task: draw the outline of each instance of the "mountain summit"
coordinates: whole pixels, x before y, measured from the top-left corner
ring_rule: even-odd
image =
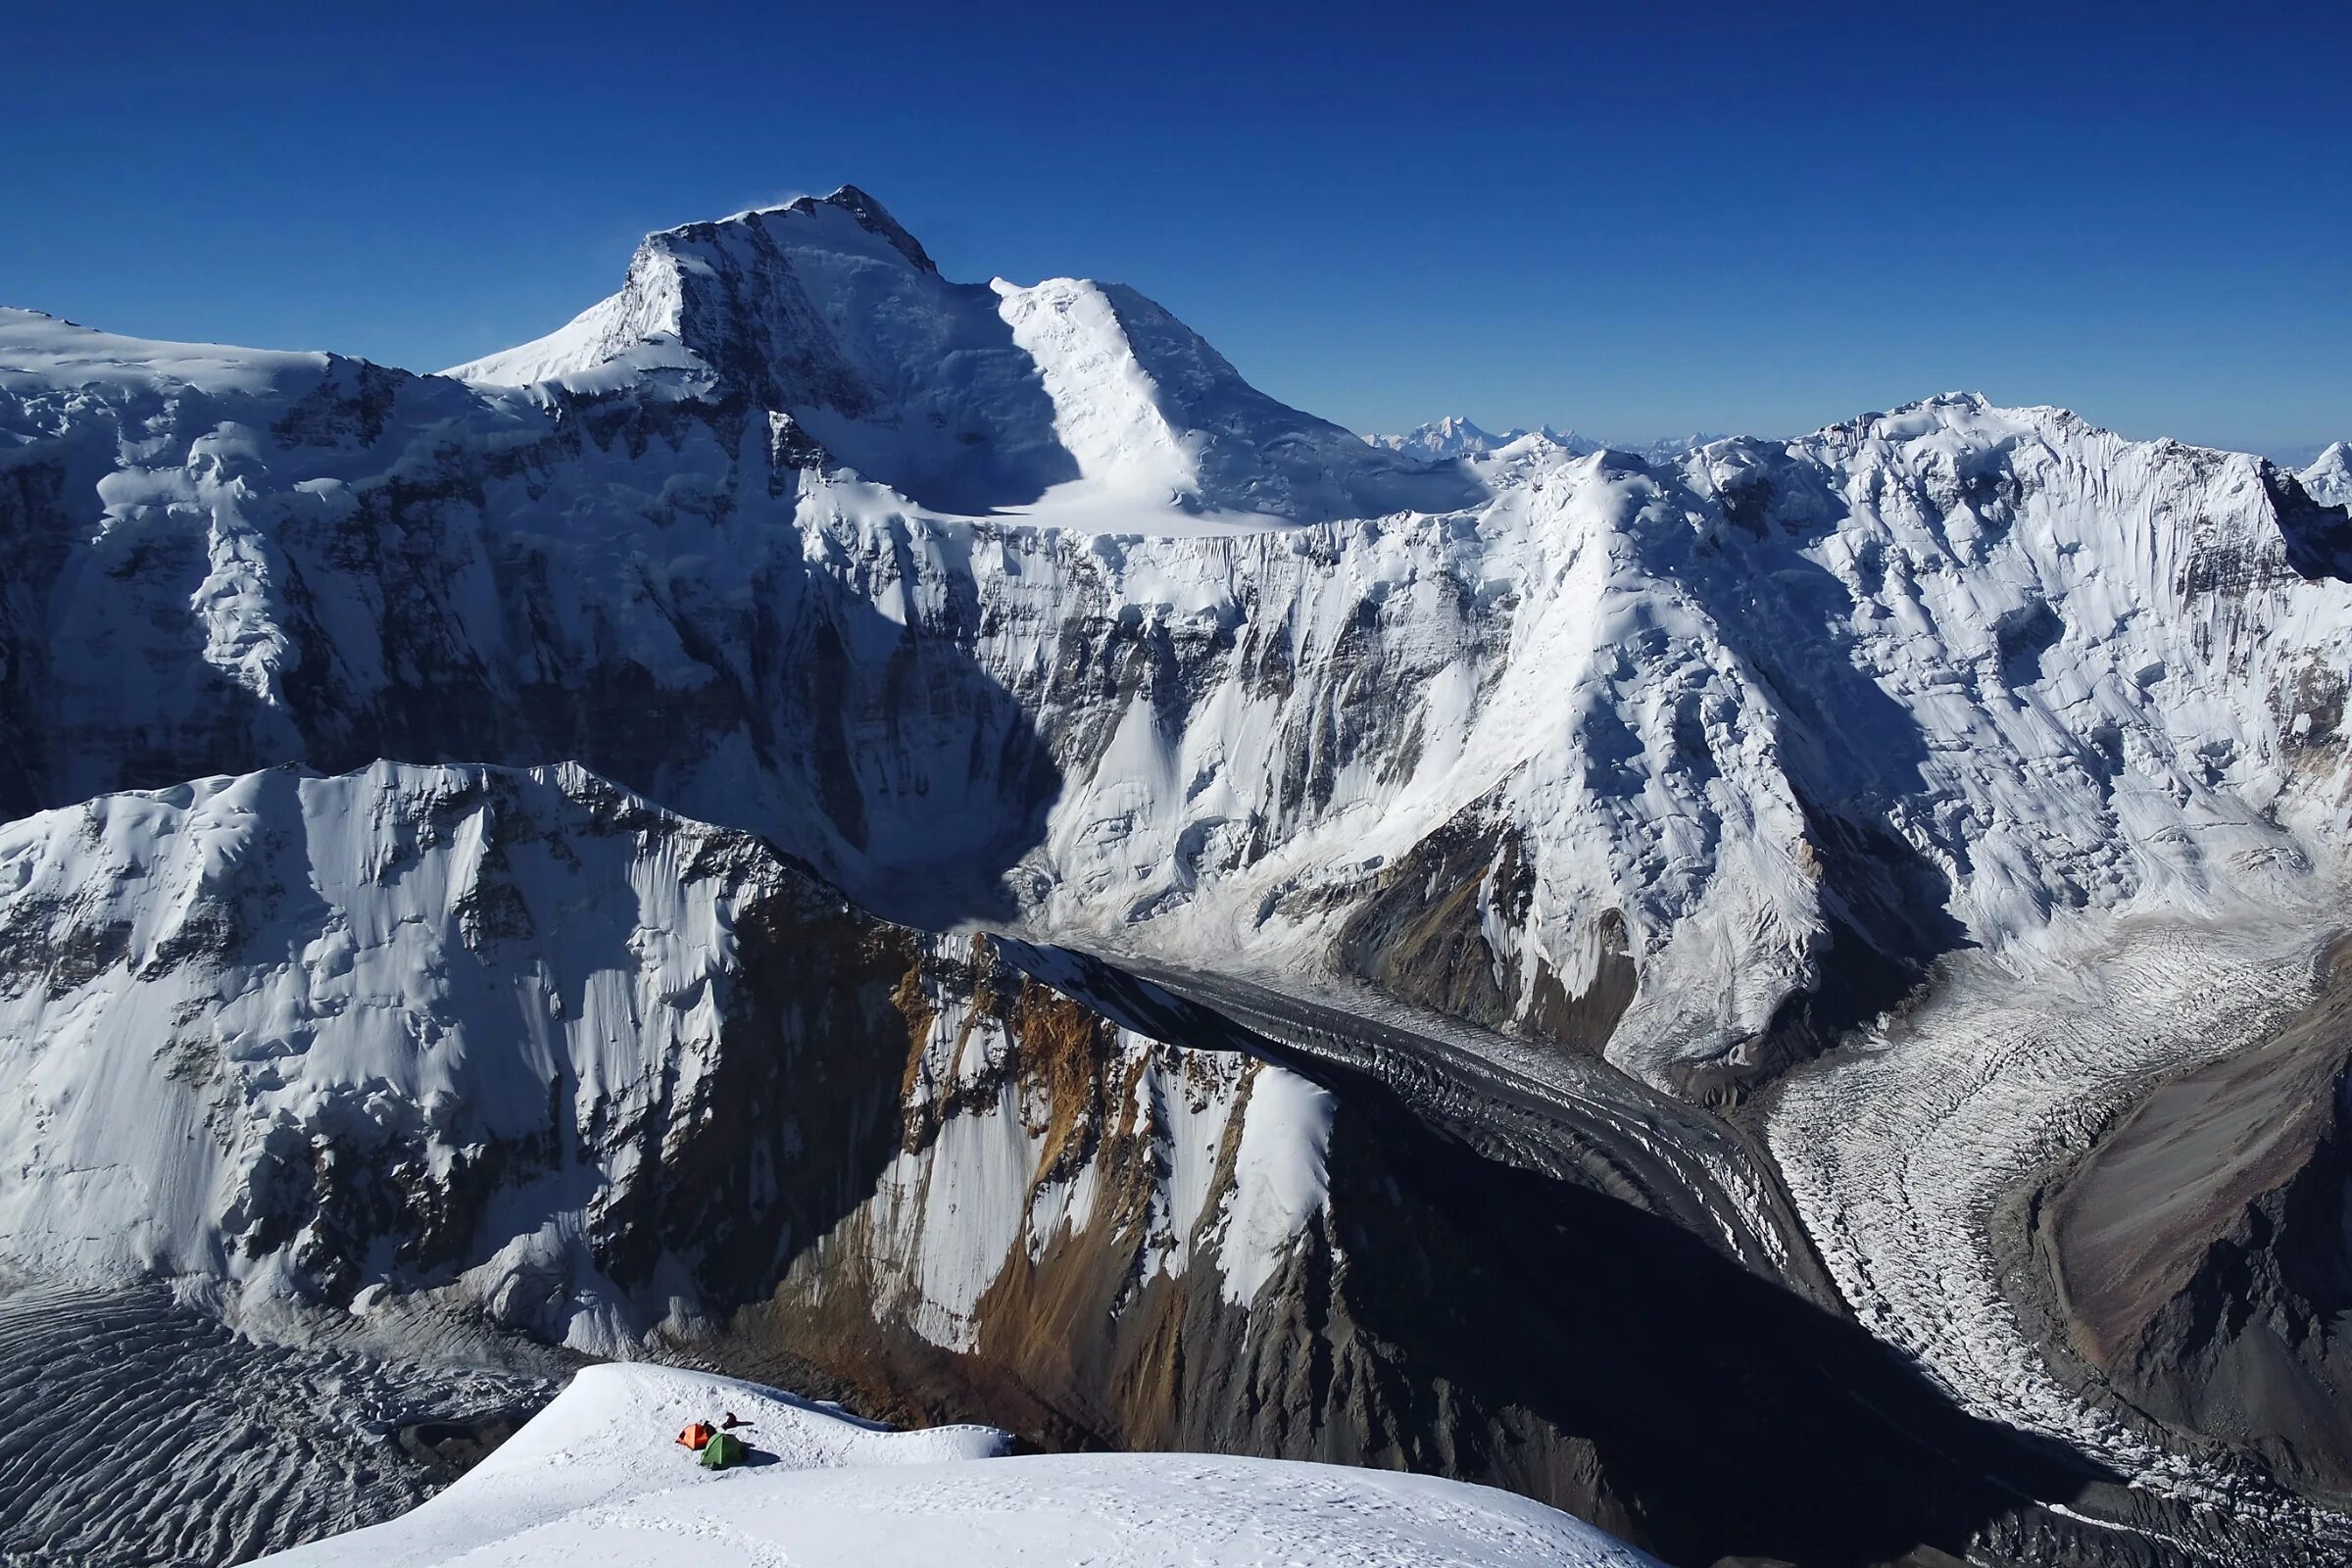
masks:
[[[1347,430],[1268,398],[1174,316],[1131,288],[1061,277],[1032,287],[948,281],[919,243],[868,194],[847,185],[828,195],[651,233],[637,249],[622,288],[550,335],[446,371],[470,383],[552,386],[579,395],[649,386],[670,396],[743,405],[789,417],[808,448],[937,512],[965,514],[1108,504],[1188,514],[1240,514],[1300,521],[1469,506],[1485,493],[1466,473],[1367,449]]]
[[[2331,444],[2322,452],[2316,461],[2298,475],[2303,487],[2316,498],[2327,504],[2339,505],[2352,504],[2352,447],[2341,441]]]

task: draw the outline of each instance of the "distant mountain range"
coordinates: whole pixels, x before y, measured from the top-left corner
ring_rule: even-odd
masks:
[[[1546,424],[1536,428],[1514,427],[1499,433],[1489,432],[1461,416],[1448,416],[1400,434],[1370,434],[1363,438],[1374,447],[1429,461],[1483,457],[1533,435],[1568,453],[1582,455],[1609,447],[1647,459],[1669,459],[1719,437],[1703,434],[1630,444],[1604,442],[1573,430],[1563,431]]]

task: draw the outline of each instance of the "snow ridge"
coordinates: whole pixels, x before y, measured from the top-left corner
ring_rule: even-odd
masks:
[[[895,1433],[874,1429],[840,1412],[735,1380],[644,1365],[588,1368],[515,1437],[446,1492],[393,1522],[263,1559],[281,1568],[426,1568],[491,1556],[514,1568],[557,1568],[586,1560],[630,1567],[674,1562],[679,1551],[719,1547],[734,1561],[827,1568],[962,1563],[984,1568],[1067,1559],[1123,1568],[1166,1562],[1172,1540],[1201,1568],[1239,1568],[1270,1561],[1327,1568],[1653,1568],[1655,1560],[1562,1513],[1506,1494],[1424,1477],[1300,1463],[1178,1454],[1003,1455],[1007,1435],[976,1426]],[[667,1434],[726,1407],[750,1421],[749,1442],[770,1462],[724,1472],[703,1472]]]
[[[1548,423],[1533,428],[1514,426],[1498,434],[1482,428],[1462,416],[1447,416],[1401,433],[1374,433],[1363,438],[1369,445],[1429,461],[1487,458],[1531,437],[1572,456],[1583,456],[1607,448],[1630,453],[1650,462],[1666,461],[1721,437],[1702,433],[1633,444],[1603,442],[1574,430],[1558,430]]]

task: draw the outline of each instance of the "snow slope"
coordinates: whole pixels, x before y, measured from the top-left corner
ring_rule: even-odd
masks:
[[[2310,466],[2302,471],[2300,479],[2305,488],[2323,503],[2339,506],[2352,504],[2352,445],[2336,441],[2325,449]]]
[[[329,780],[280,770],[105,800],[0,828],[0,923],[8,971],[0,1010],[0,1084],[20,1111],[0,1127],[10,1178],[0,1184],[0,1247],[19,1267],[62,1278],[197,1277],[256,1286],[263,1295],[341,1294],[386,1279],[415,1284],[480,1261],[474,1216],[448,1196],[490,1177],[514,1231],[481,1289],[500,1299],[534,1270],[586,1268],[591,1202],[643,1156],[625,1138],[598,1150],[596,1130],[649,1098],[692,1103],[716,1061],[738,919],[790,889],[788,874],[736,836],[655,818],[641,804],[570,766],[528,774],[386,765]],[[556,1098],[579,1105],[574,1138],[549,1112]]]
[[[739,1563],[885,1568],[953,1562],[980,1568],[1053,1562],[1222,1568],[1277,1563],[1304,1568],[1642,1568],[1653,1561],[1565,1515],[1505,1494],[1427,1478],[1302,1464],[1177,1454],[1059,1455],[1003,1458],[1004,1435],[972,1427],[892,1434],[746,1383],[666,1369],[619,1365],[588,1369],[518,1435],[447,1491],[396,1521],[266,1559],[269,1564],[401,1568],[478,1562],[510,1565],[663,1564],[714,1550]],[[752,1421],[750,1441],[763,1462],[728,1472],[705,1472],[669,1439],[687,1420],[714,1417],[722,1406]]]

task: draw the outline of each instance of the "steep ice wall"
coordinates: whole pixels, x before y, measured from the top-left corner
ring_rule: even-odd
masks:
[[[1056,426],[1084,480],[1068,501],[1106,495],[1144,504],[1161,500],[1178,510],[1312,520],[1455,509],[1483,498],[1473,476],[1458,464],[1406,462],[1366,448],[1350,431],[1275,402],[1251,386],[1211,346],[1159,306],[1124,285],[1062,278],[1023,289],[1000,280],[994,285],[1017,344],[1033,358],[1054,404]]]
[[[50,1278],[209,1280],[270,1298],[365,1304],[377,1287],[429,1292],[587,1348],[623,1347],[662,1319],[689,1321],[764,1294],[797,1255],[862,1204],[886,1214],[867,1263],[908,1282],[883,1309],[953,1345],[996,1273],[1062,1232],[1089,1228],[1093,1192],[1115,1183],[1152,1218],[1156,1268],[1174,1275],[1203,1247],[1222,1258],[1222,1289],[1244,1308],[1318,1211],[1328,1111],[1304,1086],[1252,1090],[1286,1074],[1235,1056],[1197,1057],[1121,1029],[1005,965],[984,939],[934,941],[866,918],[748,836],[671,817],[573,766],[535,771],[383,765],[332,779],[280,770],[103,799],[0,828],[0,1091],[22,1109],[0,1126],[0,1258]]]
[[[1525,443],[1475,464],[1487,501],[1471,510],[1170,538],[939,515],[837,467],[739,401],[485,391],[344,362],[158,349],[128,352],[37,318],[0,321],[0,527],[17,564],[0,590],[0,727],[15,744],[0,789],[18,809],[283,759],[343,769],[379,756],[583,761],[670,807],[770,835],[878,908],[930,919],[1028,920],[1171,958],[1353,968],[1421,1002],[1585,1050],[1699,1094],[1765,1075],[1898,997],[1938,953],[2021,942],[2084,912],[2215,912],[2340,863],[2349,520],[2257,459],[2114,437],[2065,414],[1943,397],[1788,443],[1718,442],[1664,465]],[[895,246],[828,207],[901,270],[928,277]],[[1118,376],[1166,388],[1161,363],[1142,355]]]

